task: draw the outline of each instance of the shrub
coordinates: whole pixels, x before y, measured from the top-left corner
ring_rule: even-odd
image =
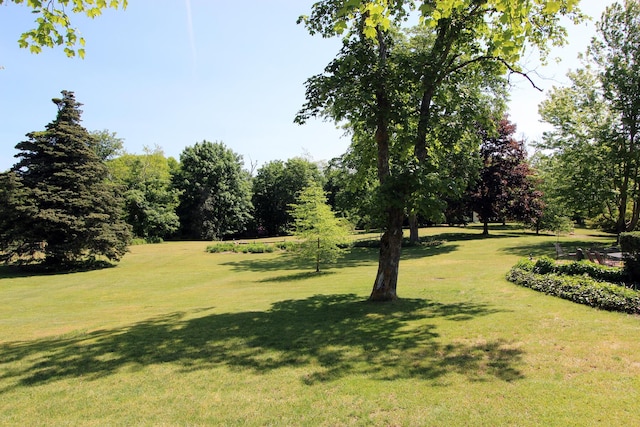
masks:
[[[586,261],[575,261],[568,263],[562,263],[558,264],[551,258],[544,256],[535,261],[524,259],[520,260],[513,268],[519,269],[540,274],[545,274],[554,273],[564,275],[575,276],[586,275],[598,281],[612,282],[626,286],[633,287],[626,271],[621,268],[605,266]]]
[[[420,237],[418,244],[412,244],[408,238],[404,238],[402,243],[403,247],[419,246],[426,247],[434,247],[442,245],[447,242],[444,240],[435,239],[428,236],[426,237]],[[380,238],[368,238],[370,239],[356,240],[349,245],[353,247],[366,248],[380,248]]]
[[[274,252],[275,248],[273,245],[269,245],[264,243],[249,243],[251,244],[239,245],[239,250],[243,253],[269,253]]]
[[[640,281],[640,232],[631,232],[627,233],[621,233],[619,239],[622,252],[624,253],[625,269],[631,280],[636,281]]]
[[[532,272],[535,266],[535,262],[530,259],[522,258],[524,259],[519,260],[513,268]]]
[[[216,243],[216,244],[208,246],[205,251],[212,253],[231,252],[236,252],[235,248],[237,245],[233,243]]]
[[[208,246],[206,249],[207,252],[212,253],[231,252],[238,253],[269,253],[273,252],[277,249],[281,249],[277,245],[264,243],[256,243],[240,244],[233,242],[226,242],[222,243],[218,243]]]
[[[556,268],[556,263],[551,257],[543,256],[536,261],[533,270],[535,273],[542,274],[546,274],[554,272]]]
[[[555,271],[560,274],[571,275],[587,275],[599,281],[612,282],[621,284],[625,284],[630,281],[627,273],[623,268],[611,267],[595,264],[593,262],[585,261],[580,261],[557,265]]]
[[[601,282],[587,275],[578,275],[572,276],[558,273],[540,274],[534,271],[535,267],[531,270],[520,268],[516,264],[507,275],[507,280],[532,289],[585,305],[611,311],[619,311],[634,314],[640,314],[640,292],[611,283]],[[526,263],[518,263],[523,267],[531,267]]]
[[[290,251],[294,249],[296,244],[292,241],[283,241],[281,242],[276,242],[273,244],[275,248],[285,251]]]

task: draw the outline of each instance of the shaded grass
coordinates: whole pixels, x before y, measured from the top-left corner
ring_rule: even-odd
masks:
[[[125,367],[133,364],[139,367],[165,363],[175,363],[184,371],[205,370],[221,365],[258,374],[295,365],[307,364],[315,367],[301,379],[307,384],[355,375],[364,375],[377,379],[420,378],[433,379],[452,371],[475,377],[481,377],[480,372],[509,381],[521,377],[517,368],[521,350],[510,348],[507,342],[498,341],[471,345],[463,343],[439,344],[433,326],[426,323],[417,328],[402,329],[410,322],[436,318],[464,321],[496,312],[485,305],[469,303],[445,304],[424,300],[410,299],[387,305],[367,303],[355,294],[340,295],[319,295],[300,300],[277,301],[268,311],[215,314],[192,318],[185,313],[172,313],[119,329],[75,333],[27,342],[11,342],[0,344],[0,358],[6,362],[27,361],[20,369],[7,370],[0,378],[16,387],[38,385],[70,378],[82,378],[89,381],[118,373]]]
[[[5,425],[465,425],[633,425],[637,420],[640,381],[640,320],[634,316],[599,311],[514,286],[503,277],[521,255],[537,250],[553,257],[555,236],[537,236],[511,228],[492,230],[493,238],[481,238],[479,228],[432,228],[421,230],[423,234],[447,241],[442,246],[405,248],[400,269],[399,302],[391,304],[365,303],[377,268],[376,249],[358,248],[336,267],[318,275],[278,254],[207,254],[205,242],[181,242],[135,247],[115,269],[33,277],[7,275],[0,282],[0,424]],[[578,234],[559,238],[568,247],[574,240],[595,245],[611,240],[611,236]]]

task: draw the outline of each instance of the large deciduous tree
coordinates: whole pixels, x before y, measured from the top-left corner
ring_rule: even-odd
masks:
[[[176,210],[179,203],[180,190],[174,189],[171,180],[170,160],[165,157],[163,151],[158,147],[152,149],[145,147],[144,154],[139,155],[129,154],[124,154],[108,162],[111,178],[123,190],[124,206],[124,213],[126,220],[131,226],[135,236],[153,242],[169,237],[177,231],[180,223]]]
[[[545,54],[549,43],[561,44],[566,34],[558,22],[563,14],[580,19],[576,6],[579,0],[516,2],[509,0],[438,0],[421,2],[376,0],[323,0],[315,3],[310,16],[302,18],[310,32],[329,37],[341,33],[345,34],[343,47],[338,57],[325,69],[325,73],[311,78],[307,83],[307,102],[298,118],[301,123],[309,116],[324,114],[337,121],[347,120],[353,123],[365,123],[363,129],[371,134],[369,152],[374,152],[378,179],[380,184],[380,209],[385,218],[385,231],[381,239],[379,266],[369,300],[384,301],[396,299],[404,214],[410,198],[420,186],[421,178],[429,174],[432,165],[429,141],[432,134],[434,100],[441,87],[461,72],[476,66],[494,73],[497,67],[518,71],[516,63],[526,44],[534,45]],[[420,10],[423,25],[430,33],[419,55],[404,68],[394,61],[393,42],[394,21],[403,20],[414,5]],[[392,131],[399,126],[412,126],[411,137],[394,140]],[[406,108],[407,99],[415,100],[414,109]],[[416,83],[406,86],[403,80],[409,76]],[[402,92],[408,87],[412,93]]]
[[[18,42],[20,47],[29,48],[32,53],[40,53],[43,47],[65,46],[64,51],[70,57],[77,55],[83,59],[85,52],[85,40],[72,24],[70,15],[84,15],[90,18],[94,18],[100,15],[104,9],[110,8],[117,9],[121,7],[125,9],[129,0],[50,0],[46,1],[20,0],[0,0],[0,5],[7,3],[15,3],[29,8],[35,17],[35,28],[26,31],[20,35]]]
[[[616,118],[618,126],[612,130],[611,147],[620,159],[619,168],[614,179],[621,194],[618,216],[616,223],[616,231],[621,232],[635,229],[640,217],[640,133],[640,3],[636,0],[625,0],[624,3],[615,3],[606,9],[597,25],[597,34],[592,41],[589,54],[597,66],[604,96]],[[627,218],[627,205],[630,201],[632,205],[630,218]]]
[[[17,144],[19,161],[7,173],[2,175],[3,220],[0,232],[0,252],[5,260],[27,263],[43,263],[53,268],[66,268],[105,257],[113,261],[119,260],[125,252],[130,236],[129,228],[122,219],[121,204],[112,185],[107,182],[107,168],[94,152],[95,142],[87,130],[80,125],[81,117],[80,103],[76,101],[72,92],[62,91],[63,98],[52,99],[59,109],[56,119],[46,126],[46,130],[28,133],[28,139]]]
[[[636,1],[626,1],[608,6],[597,24],[597,34],[592,40],[586,56],[587,66],[569,74],[572,83],[569,87],[555,88],[540,106],[542,118],[555,127],[552,131],[545,133],[541,148],[553,150],[556,161],[547,165],[555,165],[553,176],[568,205],[579,215],[593,216],[599,213],[616,233],[635,229],[640,219],[640,150],[639,142],[640,122],[640,4]]]
[[[184,237],[209,240],[224,238],[244,231],[251,217],[251,186],[249,174],[242,169],[243,164],[242,157],[220,142],[204,141],[184,149],[180,156],[180,167],[175,177],[175,187],[182,192],[178,209],[182,231]]]
[[[253,182],[253,192],[252,201],[255,211],[254,217],[260,234],[279,235],[289,232],[293,219],[290,212],[289,207],[296,199],[298,193],[308,186],[314,183],[320,183],[322,178],[320,170],[316,164],[303,158],[295,157],[284,162],[280,160],[271,161],[259,168]]]
[[[489,235],[488,225],[491,220],[510,218],[518,219],[524,222],[532,223],[538,218],[542,216],[541,194],[533,188],[533,172],[528,165],[526,149],[523,141],[519,141],[514,138],[516,126],[504,117],[499,122],[495,133],[483,130],[483,141],[480,150],[482,165],[478,180],[471,189],[468,196],[471,208],[476,212],[483,223],[483,234]]]
[[[617,217],[617,211],[619,192],[613,190],[616,186],[611,173],[618,162],[609,156],[614,153],[606,147],[610,130],[613,124],[613,117],[601,93],[597,75],[588,67],[567,74],[572,82],[568,87],[554,87],[538,108],[543,120],[553,126],[553,130],[544,133],[542,141],[537,142],[537,147],[541,149],[537,162],[543,178],[542,183],[545,196],[553,205],[561,207],[565,215],[575,218],[579,222],[604,214],[610,224],[615,224]]]

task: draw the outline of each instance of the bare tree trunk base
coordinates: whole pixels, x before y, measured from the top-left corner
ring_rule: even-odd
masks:
[[[399,299],[396,292],[403,235],[402,224],[404,217],[404,210],[395,208],[389,211],[387,221],[387,229],[383,235],[380,242],[380,246],[379,267],[370,297],[368,301],[378,302],[393,301]]]

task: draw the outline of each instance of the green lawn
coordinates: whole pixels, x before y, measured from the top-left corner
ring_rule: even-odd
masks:
[[[384,304],[366,303],[377,267],[377,250],[357,248],[336,267],[314,275],[280,254],[206,254],[207,242],[181,242],[133,247],[116,268],[63,275],[13,276],[9,270],[0,270],[0,425],[310,425],[497,426],[638,425],[640,406],[640,317],[596,310],[507,283],[505,273],[522,256],[554,255],[554,236],[537,236],[512,228],[494,229],[490,238],[481,238],[479,228],[464,228],[431,228],[420,231],[447,240],[442,246],[405,248],[400,269],[399,302]],[[612,237],[580,229],[575,235],[559,238],[566,249],[611,244]]]

